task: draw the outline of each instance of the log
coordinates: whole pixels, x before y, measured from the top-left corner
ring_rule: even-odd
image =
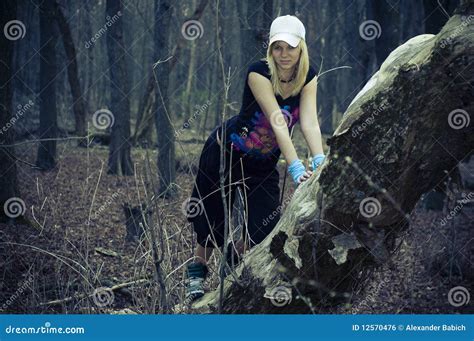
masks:
[[[325,312],[327,308],[349,301],[351,294],[367,276],[367,272],[387,262],[395,251],[401,234],[409,225],[409,215],[422,194],[427,192],[440,183],[472,150],[474,143],[473,125],[468,123],[474,110],[474,25],[465,23],[474,19],[474,1],[463,2],[438,35],[418,35],[393,51],[370,81],[372,85],[364,88],[347,110],[333,136],[328,139],[329,152],[325,161],[312,178],[298,187],[275,229],[264,241],[249,252],[236,270],[236,281],[230,275],[224,283],[223,313],[298,313]],[[192,304],[192,311],[200,313],[215,313],[219,300],[219,288]]]

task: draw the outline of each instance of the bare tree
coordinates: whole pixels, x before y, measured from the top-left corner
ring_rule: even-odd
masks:
[[[155,50],[154,59],[157,64],[155,64],[155,80],[158,84],[155,84],[156,101],[155,120],[158,142],[158,157],[157,164],[159,172],[159,194],[163,194],[167,196],[173,195],[173,191],[172,184],[175,179],[175,148],[174,144],[175,140],[171,119],[167,110],[169,102],[167,94],[169,85],[169,75],[171,67],[169,60],[171,53],[169,38],[169,31],[173,9],[170,2],[166,0],[156,2],[155,15]]]
[[[56,83],[57,69],[56,50],[55,46],[57,41],[57,31],[54,24],[55,14],[55,0],[44,0],[40,5],[39,9],[40,15],[40,44],[41,48],[40,69],[40,117],[39,138],[47,140],[39,142],[36,165],[43,170],[49,170],[55,167],[56,157],[56,147],[57,125]]]
[[[0,207],[3,208],[5,203],[8,199],[18,195],[17,172],[14,154],[14,148],[2,146],[10,144],[13,140],[13,130],[11,126],[15,122],[11,122],[12,118],[12,101],[13,91],[11,82],[12,74],[13,41],[7,38],[5,33],[0,36],[0,130],[0,159]],[[0,27],[5,27],[8,22],[15,19],[16,9],[16,1],[10,0],[0,2]],[[6,218],[4,209],[0,209],[0,221]]]
[[[58,3],[55,3],[55,18],[61,33],[63,44],[67,58],[67,65],[68,79],[72,95],[75,124],[75,131],[78,136],[86,136],[86,103],[83,97],[79,80],[78,69],[75,44],[67,21]],[[85,141],[81,141],[79,145],[84,145]]]
[[[127,68],[125,57],[126,55],[123,37],[123,29],[121,16],[122,14],[123,5],[121,0],[107,0],[106,5],[106,13],[109,18],[116,19],[109,27],[107,33],[107,47],[110,70],[111,106],[111,110],[114,118],[114,122],[112,126],[111,141],[109,148],[108,171],[109,174],[125,175],[133,175],[133,166],[131,158],[130,123],[130,115],[129,92]]]

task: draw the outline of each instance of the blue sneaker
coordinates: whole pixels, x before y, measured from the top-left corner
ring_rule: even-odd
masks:
[[[195,262],[187,265],[186,293],[186,299],[193,301],[203,296],[204,294],[204,282],[207,276],[208,270],[207,266],[199,262]]]

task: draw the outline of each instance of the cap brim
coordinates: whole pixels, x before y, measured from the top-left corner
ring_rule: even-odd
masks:
[[[294,35],[287,33],[276,33],[270,40],[269,45],[276,41],[284,41],[293,47],[297,47],[299,45],[301,38],[298,37]]]

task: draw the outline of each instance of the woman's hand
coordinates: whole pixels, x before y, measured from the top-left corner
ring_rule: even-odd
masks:
[[[296,184],[299,184],[309,179],[312,174],[311,170],[306,170],[301,160],[297,159],[296,159],[288,166],[288,170],[293,179]]]
[[[308,180],[311,176],[314,173],[310,170],[306,170],[304,174],[299,178],[299,183],[301,183]]]
[[[312,167],[313,171],[317,171],[315,170],[323,163],[325,159],[325,155],[323,154],[317,154],[313,156],[312,161]]]

